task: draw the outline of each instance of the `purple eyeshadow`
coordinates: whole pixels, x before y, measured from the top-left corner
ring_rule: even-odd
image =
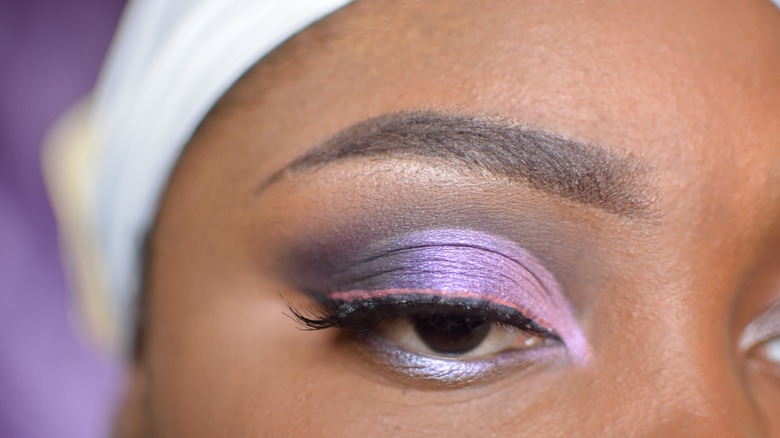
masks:
[[[474,298],[513,308],[546,329],[552,329],[561,338],[575,362],[583,363],[587,360],[589,348],[581,331],[576,322],[573,312],[553,276],[529,253],[513,243],[489,234],[466,229],[439,229],[413,233],[398,239],[380,242],[367,249],[362,257],[344,263],[324,280],[326,298],[342,301],[356,301],[397,294],[424,293],[453,298]]]

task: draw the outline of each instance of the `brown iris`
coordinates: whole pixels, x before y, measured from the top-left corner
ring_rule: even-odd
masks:
[[[492,323],[484,319],[471,317],[465,315],[431,314],[416,316],[412,318],[416,333],[425,345],[436,353],[444,355],[454,355],[466,353],[476,348],[483,342],[490,332]]]

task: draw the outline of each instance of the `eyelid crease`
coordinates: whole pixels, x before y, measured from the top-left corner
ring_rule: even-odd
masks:
[[[401,256],[406,253],[412,253],[417,250],[436,249],[451,251],[459,248],[470,251],[475,250],[488,253],[492,256],[500,258],[506,259],[522,267],[527,274],[547,292],[545,285],[548,280],[542,278],[532,270],[527,269],[523,262],[499,251],[495,251],[488,246],[472,243],[456,242],[458,243],[424,243],[394,248],[357,260],[354,265],[367,264],[385,258],[396,255]],[[361,278],[356,278],[352,280],[355,283],[360,283],[374,277],[395,272],[399,272],[409,268],[403,266],[400,266],[379,271],[374,271]],[[490,273],[493,275],[500,276],[509,281],[515,281],[505,273],[499,271]],[[478,275],[475,271],[471,275]]]
[[[428,290],[456,290],[479,292],[483,295],[504,295],[507,302],[511,296],[516,300],[532,301],[537,307],[542,306],[542,301],[554,300],[556,287],[554,279],[540,264],[516,246],[482,233],[468,230],[431,230],[397,240],[389,249],[380,245],[381,250],[369,252],[369,256],[350,261],[342,268],[329,275],[322,292],[332,293],[347,290],[386,290],[391,289]],[[533,306],[519,306],[527,309]]]

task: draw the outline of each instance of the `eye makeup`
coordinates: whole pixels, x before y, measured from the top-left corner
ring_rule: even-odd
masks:
[[[402,349],[396,348],[383,340],[372,338],[367,341],[371,344],[369,350],[371,356],[367,358],[370,363],[385,364],[390,364],[398,376],[405,380],[418,382],[423,381],[438,387],[458,388],[465,387],[494,380],[512,372],[527,369],[544,362],[555,355],[555,347],[544,347],[518,351],[513,354],[497,355],[487,359],[465,361],[419,355]]]
[[[452,310],[482,315],[500,324],[511,325],[530,333],[561,340],[574,363],[586,363],[590,351],[571,308],[553,277],[534,257],[514,243],[493,235],[469,229],[435,229],[415,232],[367,244],[352,256],[348,250],[317,254],[315,262],[307,263],[313,272],[299,272],[300,287],[322,306],[343,316],[358,308],[362,317],[373,310],[375,319],[387,318],[393,312],[428,312]],[[471,375],[475,372],[460,368],[469,366],[451,360],[427,358],[459,375]],[[389,358],[398,359],[409,352],[392,352],[378,348]],[[410,363],[423,359],[406,357]],[[415,369],[439,369],[433,367]]]

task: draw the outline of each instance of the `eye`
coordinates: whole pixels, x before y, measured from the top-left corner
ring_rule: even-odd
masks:
[[[758,343],[748,350],[748,356],[753,370],[777,380],[780,381],[780,336],[775,336]]]
[[[780,304],[774,304],[754,318],[746,327],[742,335],[740,345],[747,354],[756,369],[780,378]]]
[[[374,364],[405,380],[457,387],[486,382],[511,370],[521,369],[561,355],[565,350],[562,342],[553,329],[544,327],[515,308],[478,297],[474,294],[439,291],[424,291],[386,294],[361,291],[339,295],[341,299],[325,299],[308,315],[291,307],[292,314],[306,329],[340,328],[351,334],[367,358]]]
[[[512,350],[530,349],[542,345],[547,338],[504,324],[492,321],[486,317],[462,312],[443,312],[422,314],[399,319],[379,326],[378,332],[397,343],[400,348],[423,355],[446,358],[458,358],[471,359],[485,357]]]
[[[780,336],[770,339],[759,345],[759,352],[760,356],[766,360],[766,361],[775,365],[780,366]]]
[[[365,246],[337,256],[328,252],[300,263],[290,283],[311,298],[315,305],[312,313],[305,314],[291,309],[296,319],[307,329],[341,329],[342,338],[356,341],[338,344],[356,346],[352,351],[363,353],[360,362],[404,380],[452,387],[477,384],[536,365],[564,358],[577,365],[587,363],[589,356],[589,346],[577,323],[572,309],[552,274],[533,256],[514,242],[475,230],[457,229],[432,229],[366,242]]]

